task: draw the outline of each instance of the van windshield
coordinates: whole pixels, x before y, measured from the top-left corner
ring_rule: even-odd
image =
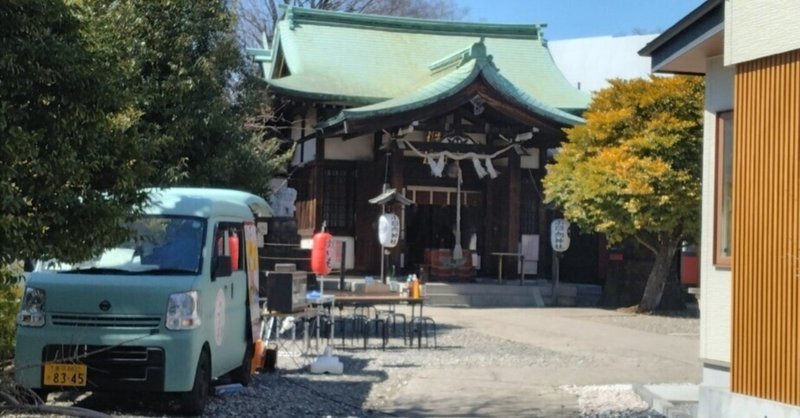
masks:
[[[202,267],[202,251],[207,223],[203,218],[175,216],[146,216],[130,225],[134,233],[132,238],[90,260],[76,264],[71,272],[109,274],[117,273],[164,274],[198,274]]]

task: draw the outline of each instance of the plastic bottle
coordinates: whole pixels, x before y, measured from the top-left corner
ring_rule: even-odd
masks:
[[[419,281],[415,276],[413,277],[412,277],[410,293],[410,297],[413,298],[419,298],[420,296],[420,288]]]

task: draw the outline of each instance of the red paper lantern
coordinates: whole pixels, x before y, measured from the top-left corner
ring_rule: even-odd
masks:
[[[311,254],[311,268],[313,272],[319,275],[325,275],[331,273],[331,267],[329,263],[329,247],[332,236],[326,232],[321,232],[314,235]]]
[[[235,231],[230,231],[230,235],[228,237],[228,245],[230,260],[231,272],[238,271],[239,265],[240,248],[239,246],[240,242],[238,237]],[[221,235],[217,240],[217,255],[225,255],[224,239]]]
[[[239,243],[239,239],[235,232],[231,231],[231,235],[229,237],[229,243],[231,262],[231,271],[238,271],[239,267],[239,248],[240,250]]]

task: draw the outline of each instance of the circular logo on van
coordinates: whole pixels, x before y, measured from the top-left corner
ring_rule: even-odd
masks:
[[[105,311],[103,312],[110,310],[111,306],[111,303],[107,300],[103,300],[99,305],[100,310]]]

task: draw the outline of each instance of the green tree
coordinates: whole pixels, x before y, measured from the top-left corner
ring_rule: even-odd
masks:
[[[21,264],[13,261],[25,258],[56,258],[68,261],[84,259],[122,238],[127,232],[120,221],[131,215],[144,200],[141,179],[151,170],[141,157],[145,149],[133,134],[132,124],[136,118],[114,92],[112,84],[114,74],[100,70],[104,61],[82,37],[76,8],[65,5],[62,0],[7,0],[0,3],[0,151],[0,359],[10,359],[14,350],[15,316],[21,291],[16,280],[21,274]],[[5,377],[0,377],[0,384],[6,383]]]
[[[235,38],[236,19],[225,1],[213,0],[177,1],[146,1],[122,0],[118,1],[88,0],[83,3],[84,17],[88,27],[88,35],[107,58],[107,64],[123,75],[117,80],[116,91],[139,116],[137,127],[141,140],[151,145],[155,151],[148,159],[160,169],[149,178],[152,183],[161,185],[174,184],[239,188],[264,195],[269,193],[268,181],[283,160],[275,157],[279,151],[276,142],[252,135],[244,129],[244,120],[250,110],[244,103],[249,92],[243,91],[252,76]]]
[[[609,88],[597,92],[585,114],[586,124],[566,130],[568,139],[549,167],[545,180],[546,200],[554,203],[562,209],[565,217],[585,229],[605,234],[612,245],[632,236],[654,254],[655,258],[638,310],[651,312],[659,305],[672,260],[682,240],[697,237],[700,216],[703,82],[700,77],[654,77],[630,81],[614,80]]]
[[[141,178],[150,169],[141,159],[143,148],[131,130],[135,117],[114,92],[111,73],[100,71],[103,60],[82,37],[75,9],[58,0],[34,1],[8,0],[0,3],[0,150],[0,266],[8,266],[12,261],[27,257],[49,258],[54,257],[67,261],[82,259],[119,240],[127,232],[119,223],[146,198],[141,191]]]

